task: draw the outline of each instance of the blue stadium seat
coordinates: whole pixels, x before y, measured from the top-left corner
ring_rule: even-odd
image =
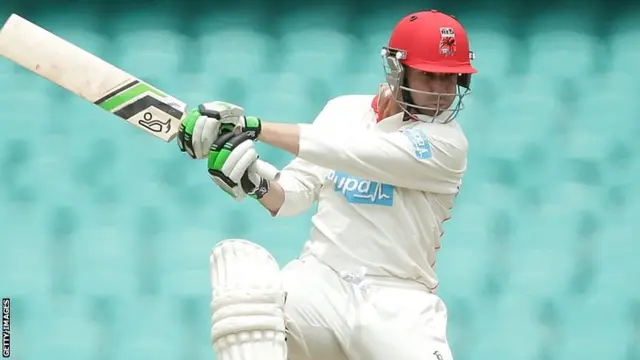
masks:
[[[179,70],[180,60],[187,48],[186,40],[180,33],[173,30],[178,28],[181,19],[174,14],[180,9],[173,8],[171,4],[164,4],[155,9],[133,10],[128,11],[111,18],[112,22],[108,23],[109,29],[113,34],[109,48],[109,55],[106,59],[121,68],[157,86],[162,87],[160,81],[169,74],[174,74]]]
[[[157,30],[131,29],[131,31],[119,33],[113,40],[113,51],[121,55],[113,59],[114,64],[137,77],[150,82],[157,87],[163,88],[156,79],[160,78],[169,77],[179,72],[182,57],[187,57],[190,51],[189,44],[184,36],[170,30],[161,31]]]
[[[326,100],[314,99],[310,97],[311,90],[305,80],[303,75],[287,72],[282,73],[257,75],[252,81],[255,90],[248,93],[245,103],[245,110],[250,113],[258,114],[265,119],[273,119],[279,121],[298,123],[302,122],[309,123],[313,121],[317,113],[314,109],[320,110]],[[311,106],[315,102],[323,102],[318,106]]]
[[[221,233],[215,229],[215,225],[222,226],[221,221],[216,222],[212,208],[210,221],[214,224],[207,224],[207,218],[202,219],[203,223],[192,220],[183,222],[179,232],[162,234],[155,245],[158,250],[158,278],[161,293],[169,295],[210,296],[211,292],[211,286],[209,264],[209,256],[215,244],[224,239]],[[234,200],[222,198],[218,200],[230,202]],[[198,224],[206,224],[205,226],[198,226]],[[242,229],[239,225],[237,229]]]
[[[198,49],[196,53],[200,62],[197,64],[209,80],[214,84],[228,77],[236,77],[250,79],[268,69],[266,65],[270,65],[274,58],[277,65],[282,57],[281,49],[275,48],[272,38],[261,32],[240,27],[236,28],[231,27],[223,30],[198,34],[197,43]],[[185,57],[191,56],[187,53]]]
[[[118,13],[118,16],[109,17],[108,30],[116,34],[123,34],[143,30],[163,30],[170,29],[177,32],[183,20],[180,16],[175,15],[181,11],[181,5],[177,3],[164,1],[156,3],[157,8],[131,9]]]
[[[588,21],[590,16],[579,12],[580,16],[574,12],[564,12],[560,11],[551,13],[541,13],[534,17],[528,40],[528,70],[553,79],[576,78],[583,76],[597,69],[596,59],[603,52],[598,39],[591,35],[591,29]]]
[[[611,51],[607,53],[608,64],[609,71],[622,70],[630,72],[636,79],[640,72],[636,66],[640,60],[640,51],[631,44],[636,44],[640,39],[640,30],[637,25],[638,18],[640,15],[637,11],[624,14],[611,26],[614,31],[609,41]]]
[[[180,321],[183,326],[181,330],[184,334],[184,342],[183,355],[192,359],[207,359],[211,358],[213,351],[210,341],[210,331],[211,327],[210,312],[211,293],[205,296],[185,297],[179,297],[175,306],[176,312],[176,318]]]
[[[600,139],[598,143],[605,146],[609,145],[605,141],[613,142],[618,141],[634,142],[638,134],[640,134],[640,127],[635,120],[640,114],[640,107],[635,102],[633,93],[608,88],[610,89],[593,89],[587,92],[579,99],[574,116],[571,120],[571,130],[574,131],[590,134]],[[603,149],[600,147],[595,147],[594,150]],[[615,113],[612,117],[612,112]]]
[[[220,81],[211,81],[208,77],[207,73],[203,72],[196,72],[192,73],[181,73],[170,86],[166,87],[166,91],[187,104],[190,110],[202,103],[215,100],[232,101],[229,97],[234,89],[225,86],[228,82],[224,80]],[[237,88],[244,88],[244,82],[239,81],[235,84]]]
[[[524,148],[531,144],[539,144],[555,137],[554,131],[558,128],[560,104],[558,99],[544,93],[538,94],[524,94],[516,92],[502,94],[496,100],[490,116],[483,122],[488,128],[488,132],[494,137],[500,137],[498,141],[488,141],[484,146],[488,154],[503,157],[520,157]]]
[[[482,290],[482,279],[484,271],[477,270],[491,265],[487,258],[476,256],[480,252],[485,252],[489,248],[490,240],[488,236],[486,222],[491,214],[480,206],[466,202],[455,205],[451,218],[444,226],[444,234],[442,242],[442,247],[439,252],[436,265],[440,284],[439,290],[446,294],[451,294],[472,298],[480,294]],[[454,269],[457,263],[465,263],[467,271],[458,271]],[[456,226],[465,223],[464,227]]]
[[[607,294],[613,298],[622,299],[632,299],[640,297],[640,291],[637,286],[632,286],[630,281],[640,275],[640,271],[636,265],[637,259],[640,253],[637,248],[634,235],[640,230],[640,226],[632,219],[637,212],[632,211],[629,219],[614,219],[609,222],[609,226],[604,229],[601,236],[596,249],[594,250],[599,272],[596,278],[596,284],[593,290],[597,293]],[[635,206],[633,210],[638,211],[637,201]]]
[[[283,71],[290,71],[309,78],[314,78],[329,81],[335,81],[337,75],[345,71],[352,51],[352,38],[346,34],[329,28],[324,29],[302,30],[296,32],[288,33],[282,37],[280,45],[282,52],[287,55],[283,57],[281,66]]]
[[[470,49],[476,54],[476,59],[473,63],[474,67],[479,71],[477,77],[485,77],[501,83],[513,70],[514,61],[517,60],[517,49],[518,44],[508,29],[513,25],[509,23],[510,16],[496,9],[489,11],[475,11],[472,13],[464,13],[459,15],[458,18],[465,27],[467,31],[470,44]]]
[[[568,180],[569,176],[560,172],[555,182],[551,181],[548,183],[550,187],[547,192],[545,205],[551,213],[547,215],[551,219],[555,216],[561,216],[558,222],[573,220],[566,214],[566,204],[571,204],[572,210],[576,212],[581,211],[585,211],[597,208],[600,200],[592,195],[598,191],[597,186],[581,183],[580,179],[572,180]],[[542,221],[548,221],[549,219],[541,220]],[[566,164],[563,167],[568,168]],[[572,171],[570,169],[564,171]]]
[[[3,273],[3,279],[0,285],[0,290],[5,297],[13,297],[17,298],[21,296],[32,297],[41,296],[48,296],[52,290],[52,285],[56,280],[52,275],[53,263],[51,257],[51,247],[47,240],[47,236],[42,226],[32,226],[33,222],[43,223],[45,218],[41,211],[34,211],[33,207],[23,206],[8,201],[2,196],[3,201],[0,210],[1,217],[0,224],[3,230],[0,244],[2,248],[3,266],[10,270]]]
[[[512,64],[513,59],[512,54],[515,42],[509,35],[500,31],[492,30],[474,31],[470,29],[470,40],[471,50],[475,53],[476,58],[473,62],[473,66],[478,70],[478,74],[495,80],[499,81],[509,74]]]
[[[73,282],[76,293],[85,296],[113,296],[128,295],[136,293],[140,287],[140,280],[138,263],[144,254],[140,253],[136,243],[128,231],[117,225],[100,224],[101,217],[91,217],[92,221],[85,224],[80,232],[74,237],[72,251],[75,256],[72,260],[73,264]]]
[[[358,43],[354,45],[354,51],[351,56],[352,67],[351,71],[362,72],[370,72],[377,73],[381,71],[382,61],[380,54],[383,46],[387,46],[392,31],[395,26],[403,17],[412,12],[416,11],[416,9],[398,4],[391,9],[385,9],[382,11],[375,10],[365,16],[360,16],[356,18],[354,25]]]
[[[22,80],[25,88],[18,90],[13,90],[5,93],[0,101],[0,103],[4,108],[9,110],[11,115],[7,117],[3,124],[4,128],[0,137],[9,138],[22,138],[28,141],[32,140],[34,131],[37,134],[46,134],[50,127],[48,122],[50,109],[54,104],[52,100],[46,96],[46,92],[41,91],[48,86],[42,87],[40,80],[33,77],[22,74],[9,77],[12,82]]]
[[[593,71],[595,66],[594,61],[595,56],[600,52],[599,48],[598,39],[583,34],[567,31],[550,31],[547,33],[542,33],[534,35],[529,39],[530,53],[530,64],[528,69],[530,72],[542,74],[550,78],[578,78]]]
[[[385,78],[385,74],[382,67],[382,63],[380,60],[379,68],[375,71],[351,73],[340,75],[341,82],[336,80],[330,82],[332,97],[351,94],[374,95],[377,93],[379,84],[386,82]]]
[[[120,341],[111,343],[114,350],[114,354],[118,354],[118,358],[129,359],[136,359],[152,357],[161,360],[178,358],[188,351],[185,346],[184,332],[175,330],[182,327],[182,323],[176,315],[177,305],[176,300],[166,297],[136,297],[118,299],[115,320],[115,333],[119,335]],[[173,341],[159,341],[159,339],[168,339],[173,337]],[[171,319],[172,326],[167,326],[167,319]]]
[[[528,234],[522,234],[520,239],[514,244],[513,249],[508,256],[511,264],[511,271],[508,277],[508,288],[510,292],[527,295],[534,297],[547,297],[562,296],[568,294],[572,274],[575,264],[575,260],[571,255],[573,250],[571,238],[561,238],[561,229],[557,227],[547,226],[548,231],[558,237],[553,241]],[[535,229],[527,229],[535,233]]]
[[[565,345],[559,355],[562,358],[570,357],[587,358],[609,357],[621,359],[625,358],[626,346],[620,346],[631,340],[625,334],[630,326],[626,305],[629,304],[625,300],[609,294],[602,293],[594,296],[563,302],[560,309],[567,333],[564,340]]]
[[[584,94],[604,94],[610,92],[612,92],[618,95],[630,95],[640,90],[640,84],[632,80],[633,78],[633,68],[617,68],[610,71],[591,75],[583,77],[582,88],[586,90]],[[630,108],[636,105],[634,104],[626,104]]]
[[[274,26],[274,31],[279,34],[295,33],[312,29],[317,29],[321,28],[328,29],[334,29],[345,33],[345,27],[349,26],[348,9],[342,4],[331,4],[325,3],[314,8],[314,12],[304,8],[297,8],[293,7],[285,11],[279,12],[279,16],[278,20]]]
[[[71,359],[96,358],[100,349],[100,334],[98,328],[90,316],[87,299],[74,296],[59,296],[53,297],[47,295],[28,299],[29,308],[26,314],[26,323],[24,335],[25,339],[29,339],[29,345],[25,349],[25,359],[41,359],[45,357],[51,359]],[[18,355],[24,350],[16,348],[13,355]]]
[[[632,360],[638,325],[638,285],[640,189],[636,184],[640,171],[640,119],[637,41],[640,37],[637,12],[618,13],[606,22],[594,4],[586,3],[570,12],[558,9],[528,12],[524,18],[512,15],[520,11],[501,5],[502,11],[464,11],[455,14],[467,28],[479,73],[472,78],[473,93],[457,119],[463,126],[470,143],[468,170],[445,231],[436,266],[440,282],[438,292],[448,306],[450,339],[456,358],[510,360],[605,358]],[[308,237],[315,205],[297,217],[275,219],[253,199],[236,202],[210,182],[202,161],[191,160],[175,146],[158,140],[9,61],[0,61],[0,104],[5,111],[0,139],[0,251],[6,269],[0,282],[0,294],[14,298],[13,348],[16,359],[206,359],[211,357],[209,304],[211,295],[209,256],[212,247],[226,238],[246,238],[265,246],[283,266],[298,255]],[[398,19],[417,8],[397,5],[390,9],[353,9],[345,5],[321,5],[311,11],[297,4],[279,12],[262,3],[246,8],[205,10],[163,0],[153,10],[138,8],[111,15],[92,4],[55,5],[55,12],[33,8],[31,19],[63,37],[150,82],[193,107],[205,101],[222,100],[241,104],[248,112],[269,120],[310,123],[330,98],[345,94],[374,94],[384,78],[380,53]],[[261,157],[282,168],[293,155],[257,142]]]
[[[538,328],[535,316],[537,304],[536,299],[516,294],[497,300],[484,301],[479,299],[474,300],[472,309],[474,329],[477,337],[474,341],[473,353],[475,358],[491,358],[503,360],[512,359],[514,353],[521,359],[534,359],[538,343],[537,338]]]

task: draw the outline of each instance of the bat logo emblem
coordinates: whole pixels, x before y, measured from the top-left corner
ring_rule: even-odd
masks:
[[[163,133],[161,132],[167,133],[171,130],[171,126],[170,119],[166,120],[166,122],[163,122],[157,119],[154,119],[152,114],[149,112],[145,112],[142,119],[137,122],[142,126],[152,132],[159,133]]]

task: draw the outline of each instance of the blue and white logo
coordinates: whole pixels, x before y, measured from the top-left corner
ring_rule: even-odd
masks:
[[[431,158],[432,154],[427,134],[421,129],[407,129],[402,132],[411,142],[417,159],[423,160]]]
[[[342,172],[331,172],[326,178],[334,183],[334,191],[342,193],[349,203],[360,204],[365,204],[387,206],[393,206],[393,195],[394,188],[392,185],[384,184],[351,176]]]

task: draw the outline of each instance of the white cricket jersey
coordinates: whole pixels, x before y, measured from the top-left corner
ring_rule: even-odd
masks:
[[[279,180],[285,194],[284,203],[275,216],[293,216],[305,211],[317,200],[318,204],[317,212],[312,218],[312,228],[302,255],[311,254],[338,271],[355,272],[365,270],[368,275],[390,276],[420,281],[434,291],[439,283],[435,273],[436,253],[439,248],[444,222],[448,219],[466,167],[468,142],[459,124],[453,121],[446,124],[415,121],[403,121],[403,113],[378,121],[374,106],[374,96],[348,95],[330,100],[312,124],[301,124],[299,155],[282,170]]]

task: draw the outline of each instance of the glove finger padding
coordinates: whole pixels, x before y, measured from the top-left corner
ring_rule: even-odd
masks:
[[[244,109],[239,106],[219,101],[214,101],[212,102],[206,103],[199,105],[198,109],[201,114],[214,118],[219,120],[226,117],[239,117],[244,115]]]
[[[236,185],[240,183],[241,178],[248,168],[252,164],[258,159],[258,155],[253,146],[253,142],[250,140],[244,140],[232,149],[226,160],[221,166],[221,171]],[[242,137],[236,137],[230,142],[240,141]]]
[[[179,147],[182,152],[187,152],[192,158],[196,158],[196,154],[193,147],[193,132],[198,118],[202,115],[195,109],[190,111],[185,119],[181,122],[177,138],[177,142]]]
[[[209,156],[208,165],[209,173],[213,180],[225,191],[235,198],[246,195],[239,183],[249,167],[257,161],[258,155],[253,146],[253,142],[250,138],[250,135],[245,133],[238,134],[230,133],[224,133],[213,143]]]
[[[229,154],[230,150],[225,149],[225,144],[230,140],[236,136],[234,133],[229,132],[221,135],[214,141],[210,149],[210,153],[208,159],[208,168],[209,174],[218,178],[224,182],[227,186],[232,187],[236,186],[238,184],[232,182],[222,171],[220,167],[216,167],[219,158],[224,164],[224,160]]]
[[[218,135],[218,133],[220,126],[220,121],[214,118],[204,116],[200,116],[196,121],[193,132],[193,147],[194,153],[197,158],[204,158],[208,156],[211,146]]]

